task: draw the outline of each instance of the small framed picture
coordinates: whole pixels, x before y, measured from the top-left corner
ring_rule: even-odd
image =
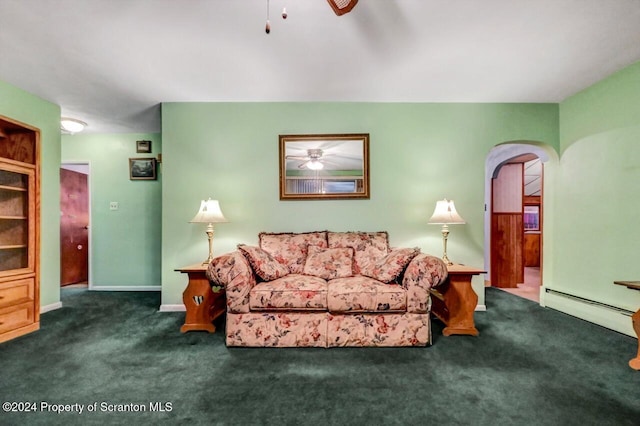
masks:
[[[157,180],[156,165],[156,158],[130,158],[129,161],[130,176],[130,180]]]
[[[136,152],[139,153],[151,153],[152,151],[152,142],[149,140],[138,140],[140,141],[136,141]]]

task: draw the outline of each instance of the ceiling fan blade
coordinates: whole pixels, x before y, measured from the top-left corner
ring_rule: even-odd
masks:
[[[306,166],[308,162],[309,164],[310,160],[306,160],[308,161],[305,161],[298,165],[299,170],[300,169],[304,169]]]
[[[328,0],[329,3],[336,14],[336,15],[340,16],[349,12],[354,8],[358,1],[359,0]]]

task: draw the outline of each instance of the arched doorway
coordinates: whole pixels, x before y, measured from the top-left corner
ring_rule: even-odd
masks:
[[[543,175],[544,165],[555,153],[551,147],[538,142],[516,141],[498,145],[491,150],[487,157],[485,165],[485,239],[484,244],[486,279],[488,284],[539,302],[540,287],[542,283],[542,234],[544,204]]]

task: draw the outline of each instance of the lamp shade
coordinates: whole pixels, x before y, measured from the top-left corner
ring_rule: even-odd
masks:
[[[203,200],[202,199],[199,211],[195,216],[189,223],[216,223],[229,222],[224,216],[220,208],[219,202],[216,200],[212,200],[210,197],[207,201]]]
[[[427,223],[432,224],[464,224],[465,222],[463,218],[458,214],[455,208],[454,201],[445,199],[443,200],[437,201],[437,203],[432,216]]]

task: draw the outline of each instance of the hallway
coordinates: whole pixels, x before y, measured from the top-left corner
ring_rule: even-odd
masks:
[[[524,267],[524,283],[520,283],[517,288],[499,288],[499,289],[515,295],[521,297],[531,300],[539,304],[541,280],[540,267]]]

